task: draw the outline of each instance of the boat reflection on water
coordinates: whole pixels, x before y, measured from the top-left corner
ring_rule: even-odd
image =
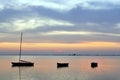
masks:
[[[21,80],[21,68],[19,66],[19,80]]]
[[[16,68],[20,69],[19,70],[18,75],[18,80],[22,80],[22,70],[34,67],[32,66],[21,66],[15,67],[17,66],[13,66],[11,67],[15,69]],[[23,75],[23,77],[24,77],[24,76]]]

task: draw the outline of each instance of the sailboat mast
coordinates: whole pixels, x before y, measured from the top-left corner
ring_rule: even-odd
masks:
[[[21,54],[22,50],[21,52],[22,48],[22,37],[23,33],[21,32],[20,44],[20,48],[19,57],[19,63],[21,59]]]

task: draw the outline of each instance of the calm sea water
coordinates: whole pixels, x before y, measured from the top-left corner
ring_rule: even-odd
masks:
[[[84,57],[78,56],[69,56],[64,57],[60,56],[61,57],[51,56],[23,56],[22,58],[29,61],[33,61],[35,63],[34,67],[12,67],[11,64],[12,61],[17,61],[18,59],[18,57],[16,56],[0,56],[0,80],[120,80],[120,57],[114,56],[115,57],[110,56],[94,57],[96,56],[92,57],[88,56]],[[67,62],[69,63],[69,67],[63,68],[57,68],[57,62]],[[95,61],[96,62],[98,62],[98,67],[92,69],[90,63]]]

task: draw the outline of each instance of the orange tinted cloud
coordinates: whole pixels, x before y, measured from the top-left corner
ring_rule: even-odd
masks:
[[[120,43],[114,42],[84,42],[82,43],[23,43],[22,49],[25,50],[52,50],[56,51],[57,50],[62,50],[60,51],[65,50],[77,50],[75,49],[82,50],[94,50],[99,49],[103,50],[110,49],[119,49],[120,47]],[[13,43],[3,42],[5,43],[0,43],[0,50],[19,50],[19,43]]]

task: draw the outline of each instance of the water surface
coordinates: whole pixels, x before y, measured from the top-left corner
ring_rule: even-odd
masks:
[[[0,56],[0,80],[120,80],[120,57],[115,56],[111,57],[113,56],[85,56],[87,57],[81,56],[64,56],[66,57],[58,56],[23,56],[22,58],[29,61],[33,61],[35,65],[33,66],[35,67],[12,67],[11,64],[12,61],[18,61],[18,57],[16,56]],[[57,68],[57,62],[67,62],[69,63],[69,67],[59,68]],[[98,63],[98,67],[94,68],[92,68],[90,64],[92,62],[96,62]]]

